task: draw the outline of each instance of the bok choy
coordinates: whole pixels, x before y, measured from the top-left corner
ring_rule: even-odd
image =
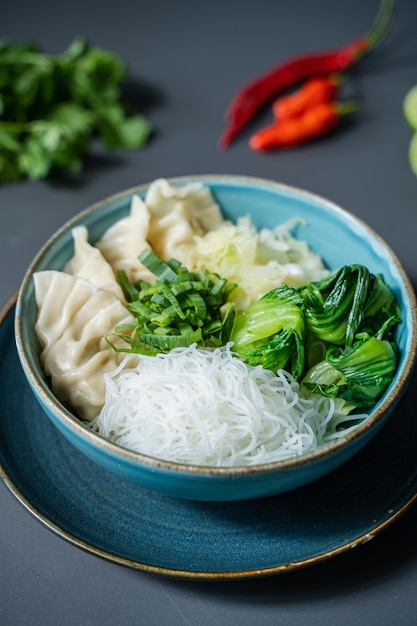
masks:
[[[242,313],[237,316],[231,336],[236,354],[250,364],[275,370],[279,367],[290,371],[296,380],[301,381],[308,391],[336,398],[342,398],[352,405],[358,407],[371,407],[388,387],[396,370],[398,357],[395,342],[395,329],[400,320],[400,312],[395,296],[382,277],[371,274],[367,268],[361,265],[351,265],[343,267],[334,274],[319,281],[311,282],[297,289],[285,287],[274,289]]]
[[[273,370],[286,369],[298,380],[304,370],[306,331],[303,300],[295,288],[284,286],[270,291],[246,310],[237,316],[231,338],[234,343],[233,351],[251,365],[261,364],[264,368]]]

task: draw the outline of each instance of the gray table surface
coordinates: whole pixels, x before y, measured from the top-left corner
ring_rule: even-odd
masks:
[[[251,130],[270,122],[270,111],[265,111],[228,151],[220,151],[216,143],[223,128],[223,113],[234,92],[245,82],[286,57],[304,51],[337,47],[366,31],[378,7],[378,0],[352,0],[343,3],[332,0],[212,0],[205,2],[187,0],[119,1],[73,0],[69,3],[29,2],[17,0],[2,7],[0,35],[15,41],[33,39],[49,52],[61,52],[77,34],[85,35],[94,43],[111,49],[127,60],[132,80],[131,95],[136,97],[156,129],[155,138],[145,150],[92,159],[79,182],[69,185],[61,181],[21,182],[1,187],[0,305],[16,292],[26,267],[43,242],[70,217],[103,197],[155,178],[192,174],[239,174],[264,177],[311,190],[334,201],[364,219],[392,246],[416,286],[417,180],[410,171],[407,156],[410,132],[403,118],[402,103],[406,91],[417,82],[417,3],[413,0],[397,0],[396,18],[388,38],[353,74],[348,87],[363,105],[350,127],[325,140],[286,152],[265,154],[252,152],[246,144]],[[91,555],[64,541],[35,520],[0,482],[0,624],[10,625],[95,624],[215,625],[278,624],[292,625],[417,624],[417,511],[414,506],[372,542],[323,564],[286,575],[250,580],[215,582],[172,580],[124,568]]]

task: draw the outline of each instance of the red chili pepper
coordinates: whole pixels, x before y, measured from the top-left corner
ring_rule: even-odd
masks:
[[[324,102],[330,102],[335,99],[341,80],[340,76],[332,74],[328,76],[319,76],[309,79],[303,84],[301,88],[287,96],[280,97],[275,100],[272,107],[274,115],[278,120],[298,115],[307,109]]]
[[[252,149],[257,150],[268,150],[276,148],[282,148],[299,145],[318,138],[329,133],[338,125],[342,117],[358,109],[356,102],[337,103],[333,102],[328,103],[321,103],[304,111],[300,115],[280,120],[254,134],[250,139],[249,144]]]
[[[238,134],[261,108],[273,97],[279,92],[313,76],[343,72],[351,68],[366,54],[370,52],[381,42],[390,24],[394,6],[394,0],[382,0],[379,10],[373,25],[368,33],[339,49],[328,52],[315,53],[298,56],[276,66],[257,79],[250,82],[236,94],[226,113],[226,118],[231,122],[222,135],[219,142],[221,147],[227,148]]]

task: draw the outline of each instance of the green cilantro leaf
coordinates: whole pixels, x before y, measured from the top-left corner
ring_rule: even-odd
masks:
[[[145,145],[151,132],[151,125],[142,114],[127,112],[127,104],[121,99],[120,85],[127,76],[127,69],[122,59],[109,51],[93,46],[85,38],[77,38],[61,55],[45,55],[38,46],[30,43],[12,44],[5,40],[0,40],[0,183],[22,178],[37,179],[45,177],[54,169],[80,171],[90,150],[92,139],[98,137],[108,150],[122,149],[136,149]]]
[[[145,142],[150,132],[150,125],[144,117],[139,115],[128,115],[118,103],[113,104],[102,105],[96,110],[97,116],[97,124],[99,132],[105,145],[110,149],[116,149],[121,147],[132,148]]]

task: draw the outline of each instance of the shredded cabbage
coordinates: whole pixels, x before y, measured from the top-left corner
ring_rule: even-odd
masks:
[[[291,232],[302,221],[294,218],[272,230],[264,228],[258,232],[250,217],[246,216],[238,219],[236,223],[226,220],[216,229],[199,236],[195,236],[188,252],[187,266],[191,269],[204,267],[239,285],[231,295],[230,300],[234,301],[239,309],[243,310],[270,290],[285,283],[293,287],[298,287],[308,282],[320,279],[329,274],[324,265],[320,256],[311,250],[306,242],[295,238]]]

